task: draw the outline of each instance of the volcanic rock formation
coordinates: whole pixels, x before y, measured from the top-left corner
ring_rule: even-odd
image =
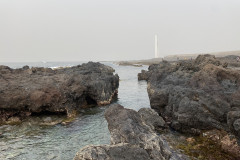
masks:
[[[139,80],[144,79],[148,81],[148,94],[150,99],[151,107],[157,111],[171,127],[178,131],[198,134],[203,130],[217,129],[231,131],[236,135],[240,136],[240,71],[236,69],[227,68],[227,63],[224,63],[218,60],[212,55],[201,55],[192,61],[183,61],[171,63],[167,62],[149,66],[149,71],[143,71],[139,75]]]
[[[0,66],[0,120],[5,121],[14,116],[22,117],[31,115],[33,113],[51,112],[52,113],[63,113],[71,116],[74,112],[80,108],[84,108],[90,105],[102,105],[109,104],[113,97],[117,91],[119,84],[119,76],[113,74],[114,70],[112,68],[99,63],[88,62],[88,63],[72,67],[53,70],[50,68],[35,68],[37,67],[30,68],[27,66],[17,69],[12,69],[6,66]]]

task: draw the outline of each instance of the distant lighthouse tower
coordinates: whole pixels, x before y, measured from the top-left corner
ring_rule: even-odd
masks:
[[[159,58],[158,53],[158,35],[156,33],[155,38],[155,58]]]

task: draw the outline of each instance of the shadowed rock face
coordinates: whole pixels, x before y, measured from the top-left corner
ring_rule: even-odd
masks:
[[[2,121],[6,120],[12,116],[18,116],[22,117],[34,113],[46,112],[63,113],[68,114],[69,117],[79,108],[87,107],[90,105],[102,105],[109,104],[113,96],[117,91],[119,83],[119,76],[113,74],[114,70],[112,68],[99,63],[88,62],[88,63],[73,67],[54,70],[47,68],[29,68],[28,66],[18,69],[12,69],[6,66],[0,66],[0,118]]]
[[[141,111],[137,112],[133,110],[123,108],[123,107],[117,104],[113,104],[107,109],[105,113],[105,117],[108,122],[108,126],[111,136],[111,145],[87,146],[81,149],[75,156],[74,160],[131,160],[135,159],[140,160],[175,160],[188,159],[187,157],[179,154],[170,149],[167,143],[163,139],[162,137],[157,135],[154,130],[159,126],[155,124],[164,125],[164,122],[160,116],[156,116],[157,114],[154,110],[150,109],[142,109]]]
[[[148,78],[144,78],[148,81],[148,90],[151,106],[154,109],[175,129],[179,131],[194,133],[198,134],[201,130],[215,129],[223,129],[227,131],[231,130],[235,134],[239,135],[240,131],[239,127],[240,117],[239,113],[240,109],[240,72],[237,70],[226,68],[228,64],[218,61],[214,56],[208,55],[200,55],[193,61],[184,61],[176,63],[170,63],[166,62],[156,65],[151,65],[148,72],[141,72],[148,75],[141,75],[139,76]]]

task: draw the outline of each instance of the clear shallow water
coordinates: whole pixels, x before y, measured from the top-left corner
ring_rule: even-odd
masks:
[[[112,64],[107,64],[105,65],[109,65],[114,68],[116,73],[119,75],[120,79],[119,89],[118,92],[118,101],[116,102],[127,108],[138,110],[141,108],[149,108],[150,104],[147,92],[147,85],[146,81],[138,81],[138,79],[137,74],[141,72],[142,69],[147,70],[148,66],[139,67],[127,66],[120,66]]]
[[[38,125],[39,117],[31,118],[19,125],[12,126],[8,125],[0,126],[0,144],[0,159],[29,160],[36,160],[40,159],[49,160],[72,160],[77,151],[84,146],[91,144],[97,145],[98,144],[110,144],[110,135],[107,127],[107,123],[104,117],[104,111],[108,106],[104,107],[98,107],[87,109],[84,114],[79,115],[73,122],[66,125],[44,126]],[[137,75],[142,69],[147,69],[147,66],[142,67],[124,66],[120,66],[110,63],[103,63],[112,67],[113,67],[120,78],[120,83],[118,93],[118,100],[114,103],[118,103],[128,108],[138,110],[144,107],[150,107],[147,91],[147,85],[145,81],[138,82]],[[27,64],[30,66],[56,67],[63,66],[71,66],[81,64],[82,62],[55,62],[51,63],[13,63],[3,64],[15,68],[21,67]]]

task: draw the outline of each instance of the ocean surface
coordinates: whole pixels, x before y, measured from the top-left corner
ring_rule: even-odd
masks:
[[[0,151],[0,160],[37,160],[41,159],[48,160],[72,160],[79,149],[87,145],[110,144],[110,135],[107,127],[107,123],[104,117],[104,111],[108,106],[103,107],[97,107],[84,110],[84,113],[79,115],[74,121],[66,125],[59,124],[52,126],[45,126],[38,123],[42,117],[31,117],[27,119],[22,123],[18,125],[8,125],[0,126]],[[107,62],[103,62],[103,63],[112,67],[115,69],[115,73],[119,75],[120,79],[120,83],[118,93],[118,97],[115,103],[120,104],[127,108],[138,110],[141,108],[149,108],[150,104],[147,92],[147,85],[145,81],[138,82],[137,75],[142,69],[146,70],[148,66],[139,67],[129,66],[119,66],[113,63]],[[53,68],[71,66],[81,64],[84,62],[40,62],[38,63],[0,63],[0,65],[6,65],[12,68],[18,68],[25,65],[41,67],[49,67]],[[54,119],[62,118],[63,117],[51,117]]]

